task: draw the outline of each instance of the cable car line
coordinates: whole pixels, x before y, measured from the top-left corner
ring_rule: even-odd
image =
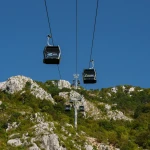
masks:
[[[77,88],[80,82],[78,79],[79,78],[79,74],[77,74],[78,70],[78,56],[77,58],[78,54],[78,0],[76,0],[76,9],[75,7],[76,11],[76,28],[75,26],[76,30],[75,28],[76,36],[76,59],[75,57],[76,61],[76,71],[75,69],[76,73],[72,75],[74,76],[73,84],[77,90]]]
[[[78,56],[78,0],[76,0],[76,73],[77,75],[78,68],[78,64],[77,63],[78,59],[77,54]]]
[[[50,35],[52,40],[52,44],[54,45],[54,43],[53,39],[51,26],[48,12],[46,0],[44,0],[46,11],[48,22],[48,26],[50,31]]]
[[[43,62],[47,64],[57,64],[58,71],[60,79],[61,81],[61,74],[60,69],[58,64],[60,63],[60,55],[60,50],[59,46],[54,46],[54,40],[53,39],[51,26],[49,17],[47,5],[46,0],[44,0],[45,6],[47,16],[49,31],[50,31],[50,35],[48,35],[48,41],[50,37],[52,39],[52,43],[53,47],[52,48],[49,44],[47,45],[49,46],[45,47],[44,52],[44,58]],[[45,59],[46,53],[52,54],[53,51],[53,55],[55,51],[55,55],[59,55],[56,57],[59,58],[59,59],[55,59],[51,60],[49,59]],[[51,57],[53,57],[52,55]]]
[[[96,76],[96,70],[94,68],[94,60],[92,60],[92,55],[94,42],[95,32],[96,24],[97,16],[98,12],[99,0],[97,0],[96,9],[95,19],[94,23],[94,27],[92,41],[91,50],[90,55],[89,68],[88,69],[84,69],[82,74],[83,78],[83,83],[86,84],[93,84],[97,82],[97,77],[96,79],[97,74]],[[90,67],[90,64],[92,64],[92,67]]]
[[[61,76],[59,65],[57,65],[58,70],[59,74],[60,80],[62,79]]]
[[[90,64],[92,60],[92,54],[94,42],[95,32],[96,26],[97,16],[98,12],[99,0],[97,0],[96,9],[95,19],[94,23],[94,27],[92,40],[91,51],[90,56],[89,67],[90,69]]]

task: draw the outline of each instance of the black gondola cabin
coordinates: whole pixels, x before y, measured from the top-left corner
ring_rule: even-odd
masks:
[[[44,56],[43,63],[48,64],[59,64],[60,62],[61,55],[61,51],[59,46],[45,46],[43,53]]]
[[[65,111],[70,111],[71,110],[71,106],[70,105],[66,105],[65,107]]]
[[[92,83],[90,84],[95,83],[97,82],[96,77],[96,70],[92,68],[93,69],[88,68],[90,69],[84,69],[82,76],[83,74],[83,83],[85,84],[89,84]]]
[[[84,111],[84,106],[79,106],[79,111]]]

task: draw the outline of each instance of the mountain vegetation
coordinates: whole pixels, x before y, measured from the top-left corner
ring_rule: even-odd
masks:
[[[47,136],[47,133],[57,134],[59,143],[63,149],[72,150],[80,149],[82,150],[89,149],[91,147],[85,148],[85,145],[91,145],[93,150],[101,149],[97,147],[99,142],[112,147],[105,147],[108,149],[133,150],[146,150],[150,149],[150,89],[146,89],[129,85],[119,86],[92,90],[87,90],[81,87],[77,90],[73,88],[58,88],[56,83],[59,81],[50,81],[50,80],[43,83],[38,81],[34,81],[43,89],[52,96],[55,102],[54,104],[49,100],[44,99],[42,100],[31,93],[31,82],[26,82],[26,83],[23,89],[12,94],[4,90],[0,90],[0,150],[21,150],[32,149],[35,143],[40,149],[46,149],[41,144],[39,137]],[[71,90],[75,91],[81,95],[83,95],[86,101],[92,104],[101,114],[99,118],[96,117],[96,111],[94,115],[89,115],[94,112],[85,112],[78,113],[78,128],[74,129],[74,110],[72,107],[71,111],[65,111],[66,102],[69,100],[59,94],[65,92],[71,92]],[[115,116],[108,117],[109,112],[122,112],[128,119],[116,119]],[[42,121],[42,128],[47,122],[48,128],[43,129],[40,133],[40,128],[37,127]],[[18,145],[9,144],[11,139],[19,139]]]

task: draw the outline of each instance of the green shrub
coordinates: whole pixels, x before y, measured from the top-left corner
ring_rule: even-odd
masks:
[[[56,95],[53,97],[56,102],[59,103],[64,104],[65,100],[63,97]]]
[[[0,111],[2,111],[6,110],[6,106],[3,102],[0,106]]]
[[[12,114],[9,120],[7,121],[11,123],[14,122],[19,122],[19,117],[22,115],[18,112],[12,112]]]
[[[39,107],[41,110],[41,112],[46,112],[50,114],[51,114],[52,111],[53,113],[54,109],[53,105],[50,101],[44,100],[43,100],[39,103]]]
[[[25,89],[28,90],[30,90],[31,86],[31,82],[27,81],[25,85]]]

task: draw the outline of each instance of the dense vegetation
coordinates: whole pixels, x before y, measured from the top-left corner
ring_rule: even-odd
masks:
[[[124,86],[126,87],[125,91],[121,86],[117,86],[118,91],[116,93],[111,91],[111,88],[109,88],[98,90],[90,90],[88,91],[81,88],[76,91],[82,94],[88,100],[96,104],[103,102],[109,104],[118,104],[113,109],[117,109],[123,112],[127,116],[133,118],[133,121],[116,120],[118,121],[104,119],[100,120],[95,120],[92,118],[85,119],[82,113],[78,115],[78,126],[77,133],[85,132],[86,136],[95,137],[98,142],[110,143],[116,147],[120,148],[122,150],[129,150],[150,149],[150,89],[143,89],[142,91],[140,87],[135,87],[135,91],[129,92],[130,86]],[[64,111],[65,99],[62,97],[58,96],[59,92],[66,91],[70,92],[70,89],[59,89],[50,81],[44,82],[46,83],[37,82],[41,87],[51,94],[57,103],[58,104],[53,105],[50,101],[45,100],[41,100],[37,98],[30,93],[30,83],[26,83],[26,87],[21,91],[11,95],[4,91],[0,91],[0,100],[2,103],[0,106],[0,149],[4,150],[4,149],[8,148],[7,141],[10,135],[17,132],[22,133],[27,130],[31,135],[32,133],[31,128],[29,128],[35,124],[29,120],[30,116],[37,112],[39,112],[46,116],[48,113],[47,121],[55,121],[59,122],[59,124],[56,131],[59,135],[61,131],[59,126],[63,126],[65,122],[74,125],[74,113],[72,109],[69,113]],[[21,123],[17,129],[6,132],[9,123],[13,123],[14,122]],[[68,149],[72,149],[72,144],[68,141],[64,141],[64,146]],[[80,138],[81,144],[86,140],[84,136]],[[75,129],[67,129],[73,134],[76,132]],[[26,147],[19,147],[13,149],[26,149]],[[78,141],[75,136],[73,136],[74,140]],[[111,96],[107,94],[110,92]],[[101,110],[103,108],[97,107]],[[23,94],[22,91],[26,91]]]

